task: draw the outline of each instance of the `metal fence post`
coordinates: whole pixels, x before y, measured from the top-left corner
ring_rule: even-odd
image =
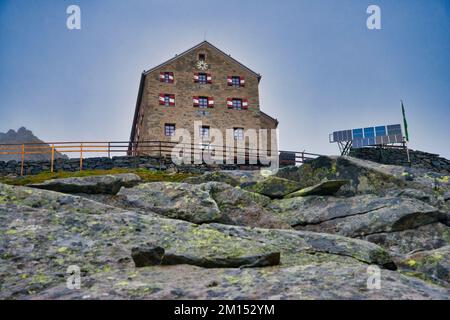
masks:
[[[112,143],[108,142],[108,157],[110,158],[111,157],[110,152],[110,146],[111,148],[110,144]]]

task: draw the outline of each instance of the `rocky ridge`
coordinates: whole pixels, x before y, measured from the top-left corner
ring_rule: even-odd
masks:
[[[449,299],[450,198],[446,196],[450,189],[449,177],[443,174],[405,167],[382,165],[349,157],[321,157],[300,167],[284,167],[274,176],[266,177],[255,172],[227,171],[209,172],[180,183],[168,182],[139,183],[121,186],[120,191],[106,192],[115,181],[101,176],[80,178],[69,183],[78,185],[78,189],[62,190],[60,182],[46,183],[57,191],[0,184],[0,298],[27,299],[33,298],[78,299],[397,299]],[[81,268],[81,290],[71,290],[66,287],[67,268],[72,264]],[[373,270],[380,270],[381,289],[368,289],[367,281]],[[95,185],[101,185],[101,191],[95,192]]]

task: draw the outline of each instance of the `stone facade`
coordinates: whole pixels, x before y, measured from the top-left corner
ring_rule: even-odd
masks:
[[[263,128],[276,129],[278,121],[261,112],[258,87],[261,76],[254,72],[218,49],[205,41],[168,61],[142,74],[135,115],[131,136],[131,141],[170,141],[172,137],[165,135],[165,124],[174,124],[176,129],[187,129],[194,140],[194,122],[198,121],[201,125],[219,129],[225,139],[227,129],[242,128],[246,130]],[[248,101],[248,110],[238,110],[227,108],[227,98],[236,98]],[[193,97],[207,97],[214,101],[214,106],[206,108],[194,106]],[[239,76],[245,79],[245,86],[239,87],[229,86],[227,81],[229,76]],[[211,76],[211,83],[205,84],[195,83],[194,78],[195,73],[205,73]],[[171,106],[160,105],[159,99],[161,94],[174,95],[175,105]],[[173,83],[167,83],[160,81],[160,74],[166,72],[173,74]],[[203,58],[207,65],[207,69],[203,71],[197,67],[197,62]],[[137,153],[145,153],[138,146]],[[212,145],[215,141],[209,141]]]

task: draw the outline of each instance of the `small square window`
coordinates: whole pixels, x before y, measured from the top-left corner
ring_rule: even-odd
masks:
[[[168,136],[174,136],[175,134],[175,124],[165,124],[165,135]]]
[[[206,97],[199,97],[199,108],[208,108],[208,98]]]
[[[201,126],[200,129],[200,136],[202,140],[204,139],[208,139],[210,134],[210,127],[208,126]]]
[[[198,76],[198,83],[201,84],[207,84],[207,74],[205,73],[199,73]]]
[[[235,87],[240,87],[241,83],[240,77],[238,76],[233,76],[232,79],[232,86]]]
[[[170,74],[167,72],[165,72],[164,75],[164,82],[166,83],[170,83]]]
[[[166,94],[164,97],[164,105],[166,106],[170,106],[170,95]]]
[[[234,128],[234,139],[237,140],[244,140],[244,129],[242,128]]]
[[[205,61],[206,59],[206,55],[204,53],[200,53],[198,56],[198,59],[202,61]]]
[[[242,110],[242,99],[233,99],[232,101],[233,109],[238,110]]]

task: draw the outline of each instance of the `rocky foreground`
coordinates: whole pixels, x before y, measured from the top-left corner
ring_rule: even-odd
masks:
[[[383,165],[347,157],[321,157],[300,167],[285,167],[275,175],[266,178],[258,172],[218,171],[190,178],[181,183],[169,182],[144,183],[134,174],[61,179],[25,187],[0,184],[0,298],[5,299],[450,299],[450,186],[449,177],[439,173],[404,167]],[[81,288],[67,288],[68,266],[79,266],[81,273]],[[373,287],[374,274],[379,286]]]

